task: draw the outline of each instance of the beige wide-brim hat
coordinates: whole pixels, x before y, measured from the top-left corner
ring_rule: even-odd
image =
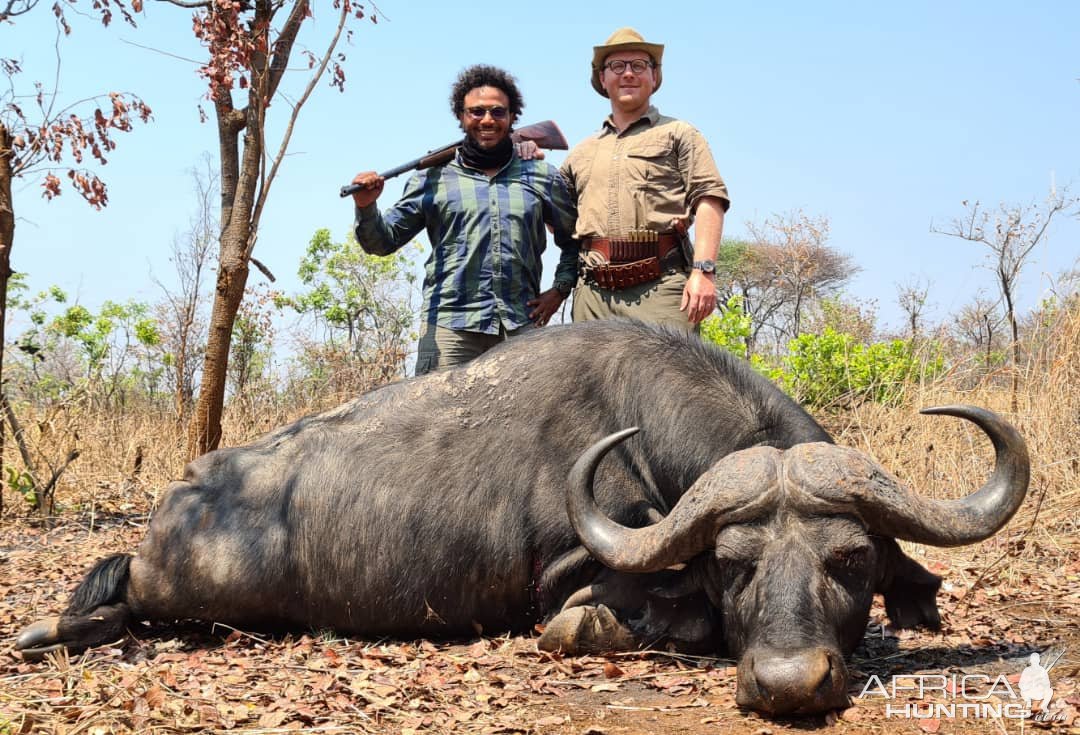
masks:
[[[654,72],[656,81],[654,91],[658,90],[661,85],[662,79],[661,62],[664,49],[664,45],[646,42],[641,35],[634,28],[626,27],[618,30],[609,37],[604,45],[594,47],[591,83],[594,89],[605,98],[609,96],[600,82],[600,75],[605,58],[614,52],[633,50],[640,50],[650,54],[655,64]]]

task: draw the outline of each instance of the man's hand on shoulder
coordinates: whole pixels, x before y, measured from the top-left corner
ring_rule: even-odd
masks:
[[[515,147],[518,157],[524,160],[544,160],[545,154],[534,141],[527,140],[516,143]]]
[[[374,171],[359,173],[352,181],[353,184],[358,184],[365,187],[353,193],[354,202],[356,207],[361,208],[367,207],[374,203],[383,191],[385,180]]]

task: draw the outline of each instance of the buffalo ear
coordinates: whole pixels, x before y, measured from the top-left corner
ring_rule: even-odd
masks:
[[[881,548],[881,577],[876,591],[883,595],[887,614],[893,626],[897,628],[907,628],[926,627],[933,630],[939,630],[941,622],[935,597],[941,584],[941,578],[926,569],[904,553],[894,539],[882,537],[879,541]]]

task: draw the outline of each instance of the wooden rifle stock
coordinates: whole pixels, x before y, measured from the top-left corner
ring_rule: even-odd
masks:
[[[568,142],[555,122],[548,120],[518,128],[511,133],[511,140],[515,143],[526,141],[534,142],[538,147],[550,150],[568,150]],[[448,163],[453,159],[462,141],[459,140],[445,146],[430,151],[421,157],[388,170],[379,175],[384,179],[389,179],[411,170],[420,170]],[[356,183],[341,187],[340,196],[346,197],[364,188]]]

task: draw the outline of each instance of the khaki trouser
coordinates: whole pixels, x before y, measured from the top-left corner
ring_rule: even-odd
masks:
[[[572,316],[574,322],[617,317],[633,318],[648,322],[666,325],[674,328],[696,333],[698,327],[689,321],[685,312],[679,310],[684,289],[689,276],[681,270],[669,270],[659,279],[625,289],[611,290],[587,284],[580,279],[574,292]]]
[[[496,335],[474,332],[454,330],[436,325],[425,323],[419,343],[415,375],[441,370],[467,363],[505,340],[525,333],[531,327],[527,326],[508,332],[500,325],[500,333]]]

